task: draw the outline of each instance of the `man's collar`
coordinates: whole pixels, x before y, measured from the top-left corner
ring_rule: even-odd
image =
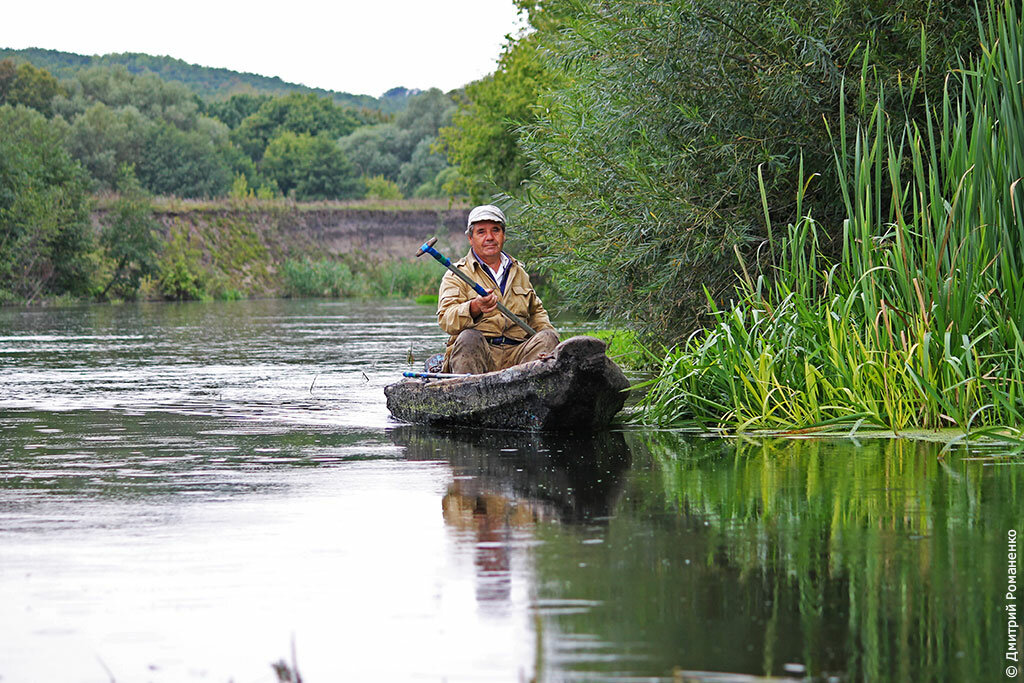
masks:
[[[501,259],[497,270],[499,271],[506,265],[510,266],[515,263],[514,259],[503,251],[501,253]],[[472,248],[466,258],[476,261],[479,265],[489,267],[475,252]]]

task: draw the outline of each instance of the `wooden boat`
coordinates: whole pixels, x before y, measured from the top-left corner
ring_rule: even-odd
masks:
[[[624,405],[630,384],[622,371],[606,354],[606,343],[593,337],[577,336],[561,342],[549,358],[522,364],[503,370],[484,374],[435,379],[429,378],[411,379],[388,385],[385,389],[388,408],[394,417],[407,422],[431,425],[521,430],[558,431],[574,430],[591,431],[604,429]]]

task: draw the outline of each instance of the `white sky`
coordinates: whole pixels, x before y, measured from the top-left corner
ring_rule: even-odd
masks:
[[[279,77],[286,81],[356,94],[378,95],[393,87],[454,89],[493,71],[506,34],[516,32],[521,24],[512,0],[255,0],[246,3],[217,0],[180,0],[158,4],[133,0],[43,0],[5,3],[0,19],[0,48],[40,47],[88,55],[127,52],[166,55],[199,65]]]

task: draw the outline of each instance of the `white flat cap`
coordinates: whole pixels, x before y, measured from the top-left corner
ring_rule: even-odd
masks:
[[[474,223],[482,221],[494,221],[500,223],[504,228],[506,221],[505,215],[497,206],[491,205],[481,205],[472,209],[469,215],[467,225],[467,232]]]

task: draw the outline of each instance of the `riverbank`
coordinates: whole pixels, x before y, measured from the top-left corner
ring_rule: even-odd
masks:
[[[280,199],[185,200],[166,196],[136,200],[137,212],[148,224],[155,241],[148,255],[150,266],[132,293],[108,288],[116,265],[99,245],[123,215],[123,198],[115,195],[94,196],[90,217],[97,248],[88,263],[92,271],[85,276],[89,282],[75,295],[3,302],[7,305],[63,305],[89,300],[239,299],[290,296],[418,296],[436,291],[437,270],[424,267],[413,258],[416,246],[429,237],[438,236],[440,248],[462,252],[468,205],[446,200],[364,200],[340,202],[297,202]]]
[[[358,252],[377,259],[411,257],[417,242],[434,235],[449,241],[463,236],[470,206],[445,200],[362,200],[342,202],[297,202],[280,199],[261,200],[257,199],[186,200],[175,198],[157,197],[150,200],[152,215],[161,228],[162,236],[169,241],[177,231],[186,230],[193,236],[207,238],[210,244],[201,245],[206,260],[217,262],[221,246],[232,241],[231,235],[236,232],[251,233],[267,248],[269,257],[275,262],[288,257],[320,256],[335,257]],[[107,222],[116,205],[117,197],[96,197],[92,218],[94,227],[98,230]]]

